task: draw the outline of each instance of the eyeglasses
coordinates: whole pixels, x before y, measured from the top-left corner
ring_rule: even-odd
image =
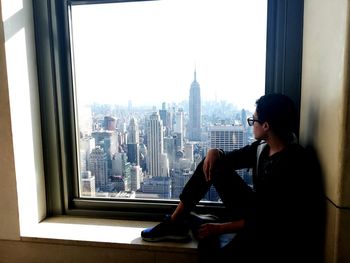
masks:
[[[247,117],[247,122],[249,126],[253,126],[255,121],[256,122],[257,122],[261,124],[262,122],[260,120],[256,119],[253,118],[255,117],[249,117],[248,119]]]

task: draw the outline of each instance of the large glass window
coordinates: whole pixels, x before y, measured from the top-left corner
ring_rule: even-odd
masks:
[[[256,99],[265,93],[266,34],[267,30],[267,0],[246,0],[242,1],[222,0],[165,0],[99,4],[71,5],[71,34],[77,126],[77,142],[79,198],[135,199],[150,200],[178,199],[180,192],[209,148],[219,148],[228,151],[241,147],[253,141],[252,131],[245,119],[253,114]],[[204,200],[218,202],[219,198],[214,188],[210,190]],[[243,170],[239,173],[249,184],[250,176],[249,171]]]
[[[197,164],[211,146],[231,150],[253,140],[251,132],[245,125],[245,119],[253,113],[255,101],[263,93],[280,92],[290,96],[300,106],[303,0],[227,0],[161,0],[157,1],[135,0],[70,0],[66,1],[48,0],[33,0],[33,6],[36,46],[46,191],[47,198],[46,207],[48,216],[62,214],[158,220],[166,213],[170,213],[176,206],[178,196]],[[222,207],[215,192],[213,188],[197,207],[198,212],[220,212]],[[249,182],[249,174],[241,170],[242,177]]]

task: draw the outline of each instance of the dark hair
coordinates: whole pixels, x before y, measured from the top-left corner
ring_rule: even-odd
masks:
[[[283,140],[287,140],[292,133],[296,133],[297,129],[297,112],[294,104],[292,100],[288,96],[281,94],[267,94],[260,97],[256,102],[256,110],[259,120],[263,122],[267,122],[273,132]]]

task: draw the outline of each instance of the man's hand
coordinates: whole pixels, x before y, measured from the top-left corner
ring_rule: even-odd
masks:
[[[202,225],[201,225],[197,232],[197,237],[198,239],[202,239],[211,236],[216,236],[221,234],[221,224],[219,223],[207,223]]]
[[[230,222],[220,223],[207,223],[200,226],[196,234],[197,239],[202,239],[211,236],[216,236],[227,233],[233,233],[238,231],[243,228],[245,224],[245,220],[244,219],[240,219],[240,220]]]
[[[203,171],[207,182],[211,181],[212,178],[212,174],[215,168],[217,161],[220,157],[220,151],[217,149],[210,149],[208,152],[203,164]]]

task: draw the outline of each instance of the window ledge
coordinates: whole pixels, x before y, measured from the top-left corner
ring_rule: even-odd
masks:
[[[193,238],[191,242],[184,243],[166,242],[146,242],[141,239],[140,234],[143,229],[157,224],[157,222],[135,221],[85,218],[68,216],[58,216],[45,219],[26,233],[22,233],[21,238],[24,241],[68,244],[74,244],[94,246],[113,247],[119,248],[123,247],[146,250],[165,251],[169,251],[183,253],[196,253],[197,249],[197,243]]]

